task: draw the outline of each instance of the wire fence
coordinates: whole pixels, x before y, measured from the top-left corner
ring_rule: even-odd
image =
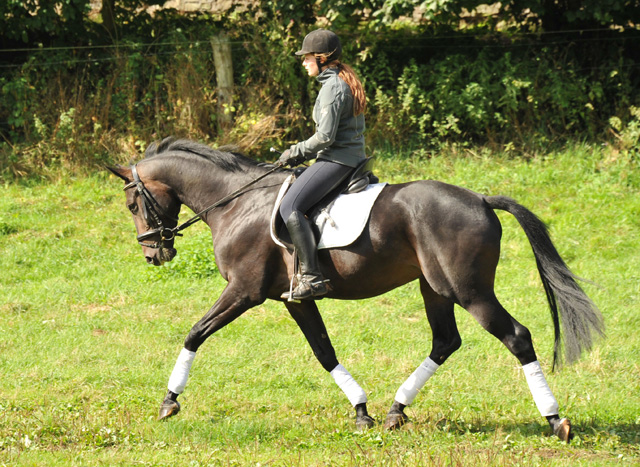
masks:
[[[443,47],[442,42],[447,41],[446,49],[517,49],[525,47],[540,47],[559,46],[584,43],[623,42],[640,43],[640,35],[634,37],[609,28],[599,29],[581,29],[562,31],[522,32],[511,34],[460,34],[411,37],[411,42],[400,47],[381,41],[377,44],[388,51],[438,49]],[[0,50],[0,69],[21,68],[26,63],[1,63],[9,60],[8,54],[29,54],[38,53],[39,56],[64,52],[76,53],[98,51],[116,51],[119,55],[107,57],[82,57],[50,61],[29,60],[28,65],[42,67],[61,65],[71,65],[94,62],[95,63],[117,61],[134,55],[131,51],[146,49],[159,49],[167,47],[180,48],[165,52],[148,52],[141,54],[136,51],[137,56],[149,57],[153,56],[210,53],[210,41],[196,40],[194,41],[144,42],[124,42],[113,44],[70,46],[7,48]],[[252,43],[248,41],[236,41],[230,40],[233,53],[244,50]],[[563,36],[560,40],[529,41],[523,39],[549,37]],[[617,35],[608,37],[598,37],[584,36],[593,33],[608,33]],[[487,36],[501,41],[492,43],[487,41]],[[450,41],[464,41],[465,43],[457,44]],[[195,50],[204,46],[208,50]],[[471,43],[474,41],[482,41],[485,43]]]

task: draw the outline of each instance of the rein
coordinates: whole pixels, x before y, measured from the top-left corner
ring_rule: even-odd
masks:
[[[214,209],[226,203],[240,194],[246,189],[283,167],[284,164],[276,164],[274,167],[230,194],[224,197],[216,202],[193,216],[185,222],[178,226],[172,227],[164,227],[161,217],[164,216],[177,223],[179,218],[170,216],[166,213],[144,185],[137,172],[136,165],[132,165],[132,171],[133,181],[124,187],[125,191],[131,188],[136,187],[143,201],[143,208],[145,220],[149,220],[148,213],[150,213],[155,224],[155,228],[137,236],[138,243],[142,246],[153,248],[159,248],[163,247],[165,241],[173,241],[176,236],[183,236],[179,233],[202,219],[202,216]],[[160,235],[161,240],[154,243],[145,243],[144,241],[158,234]]]

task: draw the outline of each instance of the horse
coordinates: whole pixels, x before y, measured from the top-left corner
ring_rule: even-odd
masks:
[[[468,311],[486,331],[497,338],[520,361],[537,410],[546,418],[554,434],[568,443],[572,436],[570,419],[559,417],[558,404],[547,383],[533,347],[530,331],[507,312],[494,294],[494,280],[500,254],[501,224],[494,210],[508,211],[516,218],[528,238],[545,291],[554,327],[553,367],[572,362],[591,349],[597,337],[605,336],[602,314],[577,283],[577,279],[556,250],[545,224],[532,212],[509,197],[485,195],[432,179],[385,185],[374,205],[362,235],[351,245],[319,251],[322,274],[329,280],[327,299],[352,300],[377,296],[417,279],[432,333],[431,353],[400,387],[383,424],[386,430],[398,429],[409,420],[404,411],[428,380],[462,344],[453,311],[456,304]],[[306,338],[318,362],[332,377],[355,409],[356,428],[366,430],[376,423],[367,410],[367,394],[338,359],[315,300],[287,301],[280,298],[295,270],[292,253],[274,242],[270,235],[270,218],[278,191],[292,170],[258,162],[238,152],[217,149],[192,141],[169,138],[149,145],[144,158],[134,165],[106,167],[125,182],[126,203],[138,233],[137,239],[148,264],[161,265],[176,256],[175,241],[181,230],[201,219],[211,230],[218,271],[228,283],[209,311],[190,329],[169,379],[168,390],[160,406],[160,421],[176,415],[181,409],[178,399],[185,387],[196,351],[209,337],[248,310],[270,299],[282,302]],[[178,227],[178,215],[183,204],[198,214]]]

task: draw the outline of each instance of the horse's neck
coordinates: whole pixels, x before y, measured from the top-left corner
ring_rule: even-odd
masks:
[[[250,169],[246,172],[228,172],[209,164],[197,164],[197,167],[181,170],[167,170],[166,172],[169,176],[166,182],[176,193],[182,203],[196,213],[200,212],[240,189],[261,175],[262,171]],[[211,215],[216,215],[213,211]]]
[[[224,174],[216,174],[215,171],[201,173],[197,178],[186,176],[176,188],[176,192],[179,197],[181,202],[195,212],[200,212],[223,198],[237,189],[232,179],[223,177]]]

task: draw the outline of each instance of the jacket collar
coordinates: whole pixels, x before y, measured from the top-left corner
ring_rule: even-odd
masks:
[[[316,78],[320,83],[323,83],[332,77],[338,75],[339,73],[339,69],[337,68],[327,68],[319,74]]]

